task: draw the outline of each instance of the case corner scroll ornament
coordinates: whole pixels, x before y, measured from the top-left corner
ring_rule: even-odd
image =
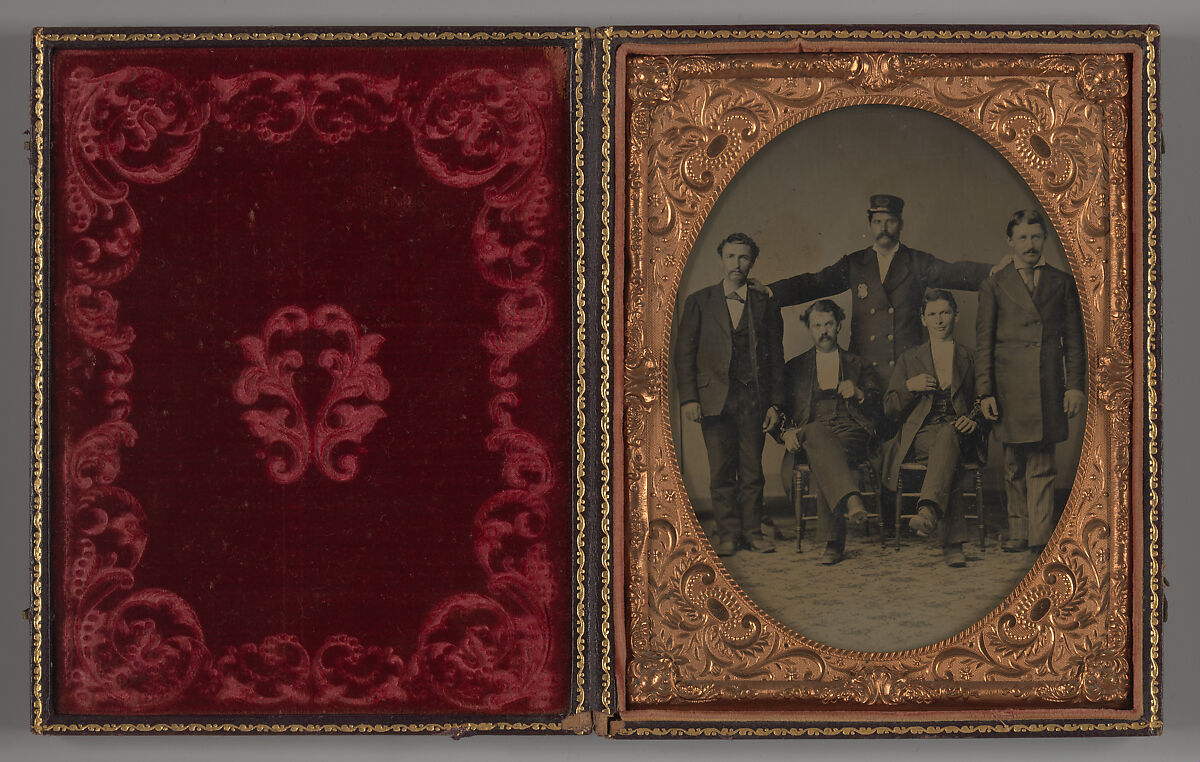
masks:
[[[1128,430],[1133,387],[1128,262],[1129,72],[1120,55],[1008,55],[825,53],[706,56],[630,56],[627,72],[629,107],[624,432],[629,548],[629,701],[644,706],[733,699],[869,706],[939,702],[1121,707],[1130,697],[1128,556],[1130,455],[1128,441],[1106,441],[1103,430]],[[1016,590],[984,619],[947,641],[912,651],[878,654],[841,651],[804,639],[764,614],[726,573],[692,517],[674,455],[665,373],[675,292],[693,239],[720,190],[759,148],[799,121],[833,109],[870,103],[926,109],[966,127],[1004,155],[1035,194],[1053,221],[1078,282],[1085,315],[1090,370],[1084,458],[1065,515],[1045,551]]]

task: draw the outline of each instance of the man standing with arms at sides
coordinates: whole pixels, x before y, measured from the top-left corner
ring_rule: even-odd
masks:
[[[772,552],[776,546],[761,534],[764,479],[761,463],[765,432],[778,427],[783,396],[782,320],[779,309],[768,295],[748,288],[749,273],[758,256],[758,245],[746,234],[732,233],[717,248],[724,274],[722,281],[688,296],[680,320],[675,355],[676,381],[683,419],[701,423],[710,468],[710,492],[717,524],[716,549],[719,556],[733,555],[740,545],[759,552]]]
[[[831,300],[822,299],[809,306],[802,318],[811,334],[814,346],[785,365],[785,429],[779,439],[790,452],[803,453],[817,485],[818,534],[827,543],[820,563],[830,565],[840,562],[844,555],[847,521],[861,527],[868,515],[850,465],[865,462],[876,432],[867,412],[879,404],[880,386],[878,376],[864,360],[839,348],[838,335],[845,316],[841,307]]]
[[[901,355],[883,399],[884,414],[902,423],[900,431],[885,447],[882,469],[885,483],[892,491],[897,490],[901,464],[907,459],[926,464],[926,469],[917,506],[918,510],[910,525],[919,536],[927,536],[937,529],[946,564],[955,568],[967,566],[963,548],[967,533],[960,502],[952,492],[965,445],[978,443],[975,434],[980,431],[980,413],[975,409],[975,370],[971,352],[953,339],[958,305],[950,291],[935,289],[925,295],[922,318],[930,338],[929,342],[910,349]]]
[[[1080,302],[1072,275],[1045,264],[1041,254],[1047,235],[1047,224],[1038,210],[1020,210],[1013,214],[1007,226],[1007,241],[1013,253],[1012,263],[984,281],[980,288],[976,352],[977,391],[985,418],[998,422],[994,430],[1004,446],[1004,469],[1009,521],[1009,537],[1003,545],[1004,551],[1017,552],[1027,549],[1040,554],[1053,529],[1056,444],[1068,437],[1068,419],[1083,412],[1085,405],[1085,349]]]

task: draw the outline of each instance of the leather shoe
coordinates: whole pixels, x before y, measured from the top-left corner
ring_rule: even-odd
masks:
[[[1036,556],[1040,555],[1045,547],[1044,543],[1037,545],[1030,545],[1028,549],[1032,553]]]
[[[944,562],[951,567],[958,568],[965,567],[967,563],[962,547],[962,543],[956,543],[945,546],[943,549]]]
[[[834,545],[830,544],[826,548],[820,560],[820,565],[834,565],[843,560],[844,554],[844,550]]]
[[[737,549],[736,544],[733,539],[722,539],[719,543],[716,551],[718,556],[722,557],[726,557],[734,555]]]
[[[1005,552],[1022,552],[1027,550],[1029,546],[1026,539],[1007,539],[1002,545],[1002,550]]]
[[[760,524],[760,530],[763,536],[770,539],[779,540],[783,541],[796,539],[796,532],[765,521]]]
[[[927,506],[922,506],[919,510],[917,514],[910,519],[910,529],[921,537],[928,537],[936,528],[938,519],[933,510]]]
[[[760,537],[752,537],[747,540],[747,546],[753,551],[761,553],[768,553],[775,552],[776,548],[774,543],[770,540]]]

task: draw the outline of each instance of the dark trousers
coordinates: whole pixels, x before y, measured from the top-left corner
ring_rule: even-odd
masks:
[[[1004,470],[1009,522],[1009,536],[1013,539],[1026,539],[1030,545],[1045,545],[1053,529],[1054,499],[1054,486],[1056,478],[1056,443],[1008,444],[1004,443]]]
[[[716,534],[718,542],[761,537],[760,523],[763,510],[764,475],[762,468],[762,454],[765,436],[762,427],[765,410],[747,386],[731,380],[728,398],[720,415],[702,417],[701,424],[710,470],[710,491],[717,527]]]
[[[949,421],[923,425],[916,435],[907,456],[914,462],[927,464],[918,504],[932,503],[941,517],[939,524],[939,540],[942,545],[966,542],[967,532],[961,497],[955,486],[958,469],[962,456],[962,436]]]
[[[811,471],[817,500],[818,541],[844,546],[846,531],[845,501],[850,495],[860,492],[857,479],[850,466],[866,460],[870,435],[848,412],[844,401],[837,399],[821,399],[814,406],[814,420],[800,428],[800,442],[802,451]]]

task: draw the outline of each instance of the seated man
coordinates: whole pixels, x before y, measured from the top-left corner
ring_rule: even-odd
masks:
[[[827,543],[820,563],[827,565],[837,564],[844,556],[847,515],[851,524],[860,525],[866,521],[867,513],[850,465],[867,459],[869,447],[875,436],[875,428],[863,410],[878,404],[880,386],[879,379],[864,360],[839,348],[837,337],[846,315],[841,306],[825,298],[808,307],[801,317],[812,336],[813,348],[789,361],[785,367],[784,428],[779,439],[790,451],[804,454],[817,484],[818,533]]]
[[[960,503],[952,493],[958,468],[966,450],[978,444],[981,414],[974,406],[975,373],[972,354],[953,339],[958,306],[950,291],[938,289],[926,292],[921,317],[931,340],[902,353],[883,398],[884,414],[902,423],[899,433],[885,445],[883,463],[884,483],[892,490],[898,489],[900,466],[906,459],[926,464],[927,468],[917,505],[918,511],[909,524],[919,536],[928,536],[937,527],[945,561],[950,567],[966,566],[962,546],[967,534]]]

